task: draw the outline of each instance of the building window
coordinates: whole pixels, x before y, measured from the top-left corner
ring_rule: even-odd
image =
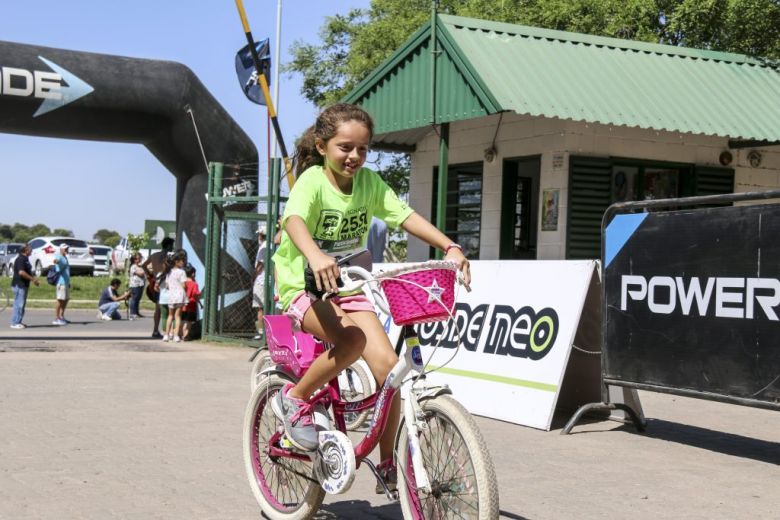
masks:
[[[652,200],[681,197],[692,194],[692,183],[693,175],[692,168],[688,166],[676,167],[656,166],[637,164],[618,164],[612,165],[612,202],[621,202],[643,200]]]
[[[479,259],[482,195],[482,163],[461,165],[449,165],[448,170],[447,205],[445,216],[445,228],[443,232],[454,241],[462,246],[465,256],[470,259]],[[434,168],[433,177],[433,194],[431,220],[436,226],[438,186],[438,168]]]
[[[636,160],[632,159],[573,155],[570,159],[569,192],[567,215],[566,259],[599,258],[601,254],[601,226],[604,213],[610,204],[617,202],[652,200],[680,197],[723,194],[732,193],[734,189],[734,169],[698,165]]]

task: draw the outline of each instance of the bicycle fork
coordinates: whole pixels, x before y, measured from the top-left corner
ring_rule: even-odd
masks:
[[[404,406],[403,410],[409,447],[399,447],[402,449],[407,448],[411,455],[412,464],[417,489],[430,493],[431,489],[430,482],[424,465],[420,448],[419,437],[420,425],[425,428],[423,412],[418,401],[418,395],[413,385],[409,396],[404,401]],[[411,326],[406,326],[404,330],[406,349],[404,355],[407,366],[419,374],[424,368],[421,355],[419,338]],[[403,468],[401,472],[406,477]]]

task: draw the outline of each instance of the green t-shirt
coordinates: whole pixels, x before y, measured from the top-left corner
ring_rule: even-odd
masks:
[[[399,227],[413,210],[398,197],[376,172],[362,167],[354,177],[352,194],[348,195],[341,193],[330,183],[321,166],[313,166],[305,171],[295,183],[285,207],[283,221],[294,215],[302,218],[313,238],[323,252],[338,258],[365,248],[370,223],[373,216],[385,221],[391,229]],[[273,258],[276,271],[280,300],[283,309],[287,309],[294,297],[304,289],[304,270],[307,264],[306,259],[287,235],[283,233],[281,242]]]

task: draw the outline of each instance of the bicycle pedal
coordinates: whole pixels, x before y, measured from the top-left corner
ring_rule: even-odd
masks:
[[[296,450],[296,448],[293,444],[287,437],[286,434],[279,439],[279,446],[284,449]]]

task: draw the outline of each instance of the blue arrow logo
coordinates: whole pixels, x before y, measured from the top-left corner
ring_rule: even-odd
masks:
[[[67,70],[45,58],[37,56],[53,70],[60,75],[67,85],[63,84],[60,89],[62,94],[61,98],[57,99],[46,98],[32,117],[37,117],[62,107],[87,95],[94,91],[93,87]]]

